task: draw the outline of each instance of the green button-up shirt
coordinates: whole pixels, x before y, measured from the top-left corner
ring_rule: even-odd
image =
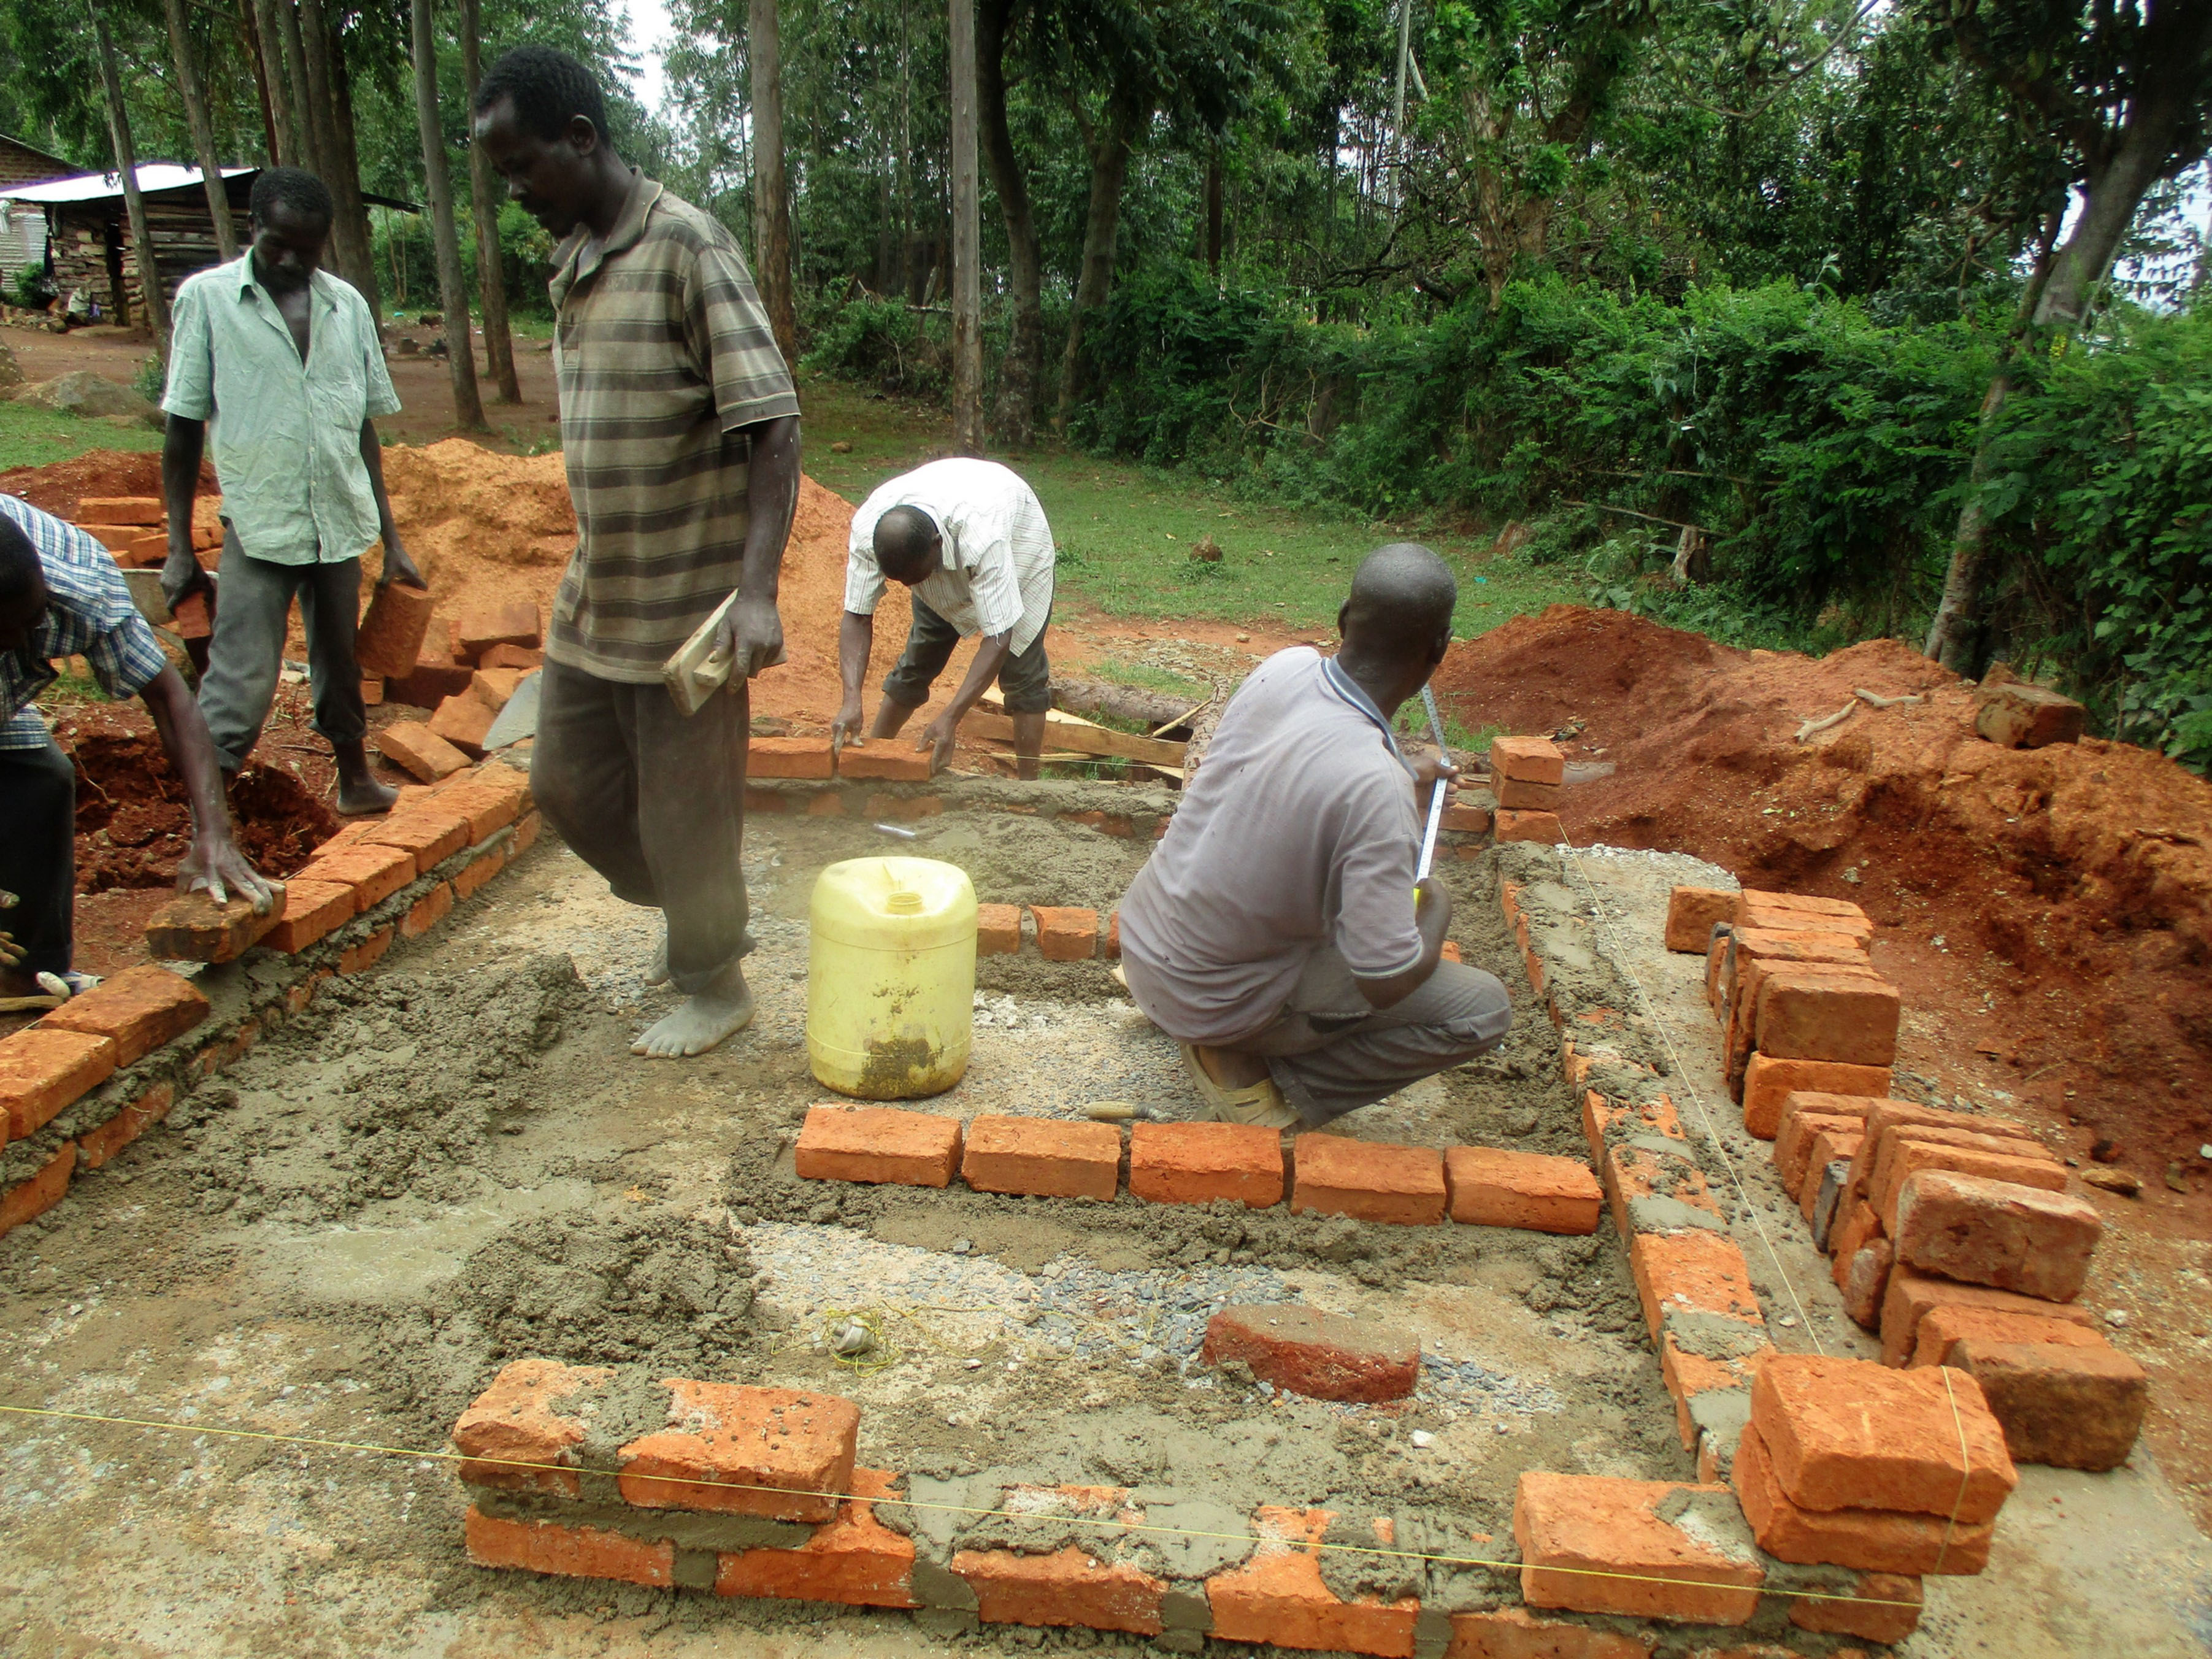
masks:
[[[227,519],[248,556],[280,564],[334,562],[360,556],[380,536],[380,524],[372,485],[359,449],[362,421],[399,410],[372,314],[361,294],[343,281],[319,270],[312,277],[308,356],[304,363],[273,297],[255,277],[251,252],[185,279],[176,297],[164,411],[183,418],[214,422],[212,450]]]

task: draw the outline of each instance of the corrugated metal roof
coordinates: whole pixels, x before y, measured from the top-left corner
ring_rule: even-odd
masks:
[[[119,198],[123,193],[119,172],[86,173],[10,187],[0,185],[0,196],[9,199],[48,204],[76,203]],[[167,163],[141,163],[136,170],[140,192],[151,193],[202,185],[200,169]],[[225,179],[258,171],[252,167],[222,169]]]

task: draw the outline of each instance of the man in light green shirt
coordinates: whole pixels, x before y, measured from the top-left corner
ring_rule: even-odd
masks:
[[[339,775],[337,809],[343,814],[385,811],[397,793],[374,778],[365,754],[366,714],[355,651],[362,553],[380,539],[385,551],[380,580],[424,586],[393,525],[372,417],[398,410],[373,317],[357,290],[319,269],[334,209],[322,181],[298,169],[272,168],[260,173],[251,193],[251,249],[242,258],[188,277],[176,296],[167,392],[163,475],[170,542],[161,583],[173,608],[192,592],[213,587],[191,546],[191,507],[210,419],[215,422],[215,459],[226,527],[213,637],[198,698],[223,769],[234,775],[255,746],[278,684],[289,611],[297,598],[307,637],[316,728],[333,746]]]

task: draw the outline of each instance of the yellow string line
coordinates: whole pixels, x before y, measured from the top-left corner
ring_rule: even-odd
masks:
[[[1625,947],[1574,843],[1564,837],[1559,844],[1565,848],[1589,894],[1601,927],[1613,937],[1614,964],[1635,988],[1675,1068],[1675,1072],[1703,1122],[1709,1142],[1721,1160],[1743,1209],[1766,1250],[1777,1274],[1814,1351],[1825,1357],[1826,1349],[1770,1235],[1749,1195],[1735,1164],[1722,1142],[1712,1119],[1651,996],[1628,961]]]
[[[876,1504],[1031,1523],[1082,1526],[1103,1530],[1214,1541],[1281,1543],[1317,1553],[1330,1552],[1442,1565],[1478,1567],[1504,1571],[1535,1571],[1700,1589],[1760,1587],[1580,1567],[1533,1566],[1528,1563],[1314,1540],[1307,1544],[1261,1537],[1256,1533],[1232,1533],[914,1499],[895,1498],[857,1500]],[[491,1457],[220,1426],[47,1408],[0,1405],[0,1414],[151,1430],[458,1464],[466,1463],[571,1476],[613,1472],[526,1460]],[[854,1494],[722,1480],[665,1475],[649,1479],[694,1487],[851,1502]],[[1917,1602],[1806,1589],[1773,1592],[1795,1597],[1874,1606],[1917,1607]]]
[[[1943,1381],[1961,1454],[1962,1469],[1960,1482],[1931,1573],[1940,1575],[1958,1522],[1958,1515],[1966,1500],[1972,1469],[1971,1455],[1950,1375],[1951,1367],[1940,1364],[1937,1369]]]

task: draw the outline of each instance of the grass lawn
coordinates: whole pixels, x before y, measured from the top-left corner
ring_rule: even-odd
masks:
[[[136,451],[159,450],[164,439],[161,431],[119,418],[84,417],[9,402],[0,402],[0,471],[24,465],[41,465],[70,459],[94,448]]]

